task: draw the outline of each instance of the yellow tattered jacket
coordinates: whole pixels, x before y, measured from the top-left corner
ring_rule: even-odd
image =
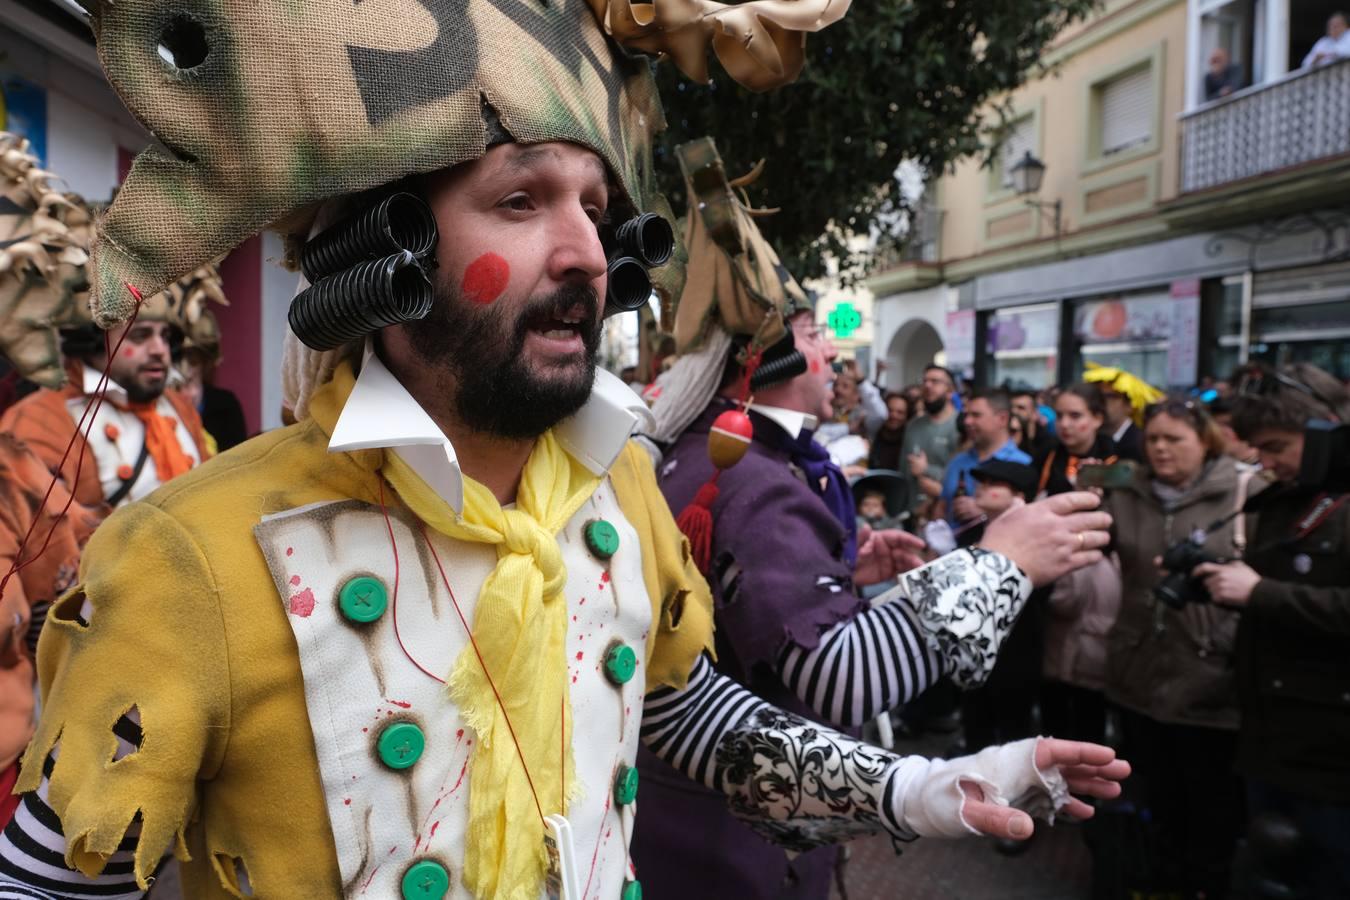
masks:
[[[293,633],[252,529],[267,515],[318,503],[353,499],[377,506],[382,450],[328,453],[329,434],[312,419],[246,443],[118,512],[101,526],[82,556],[82,585],[54,606],[39,645],[38,667],[44,706],[42,721],[25,759],[19,791],[37,788],[47,754],[59,740],[59,758],[51,777],[49,802],[61,819],[69,844],[68,862],[90,876],[99,872],[139,812],[142,827],[134,871],[141,886],[170,845],[182,860],[185,894],[195,898],[237,897],[233,860],[243,858],[258,896],[336,897],[342,890]],[[646,687],[683,686],[695,659],[712,644],[712,600],[657,487],[650,463],[641,450],[630,443],[608,474],[624,514],[641,539],[643,580],[652,604],[653,627],[648,637]],[[116,762],[113,723],[135,707],[145,735],[141,750]],[[87,627],[78,620],[86,601],[93,606]]]

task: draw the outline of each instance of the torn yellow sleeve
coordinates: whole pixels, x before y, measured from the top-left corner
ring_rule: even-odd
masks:
[[[137,502],[118,511],[99,528],[85,550],[81,567],[82,583],[53,606],[38,646],[38,670],[44,709],[38,730],[24,757],[18,791],[37,789],[48,753],[58,752],[49,787],[49,803],[60,818],[67,840],[67,864],[90,876],[98,875],[139,813],[141,825],[133,872],[142,889],[169,845],[185,857],[185,830],[196,809],[196,785],[218,766],[230,727],[229,678],[225,638],[215,581],[200,549],[176,519],[155,506]],[[145,736],[139,750],[114,763],[117,744],[113,723],[135,707]]]
[[[684,688],[695,661],[704,652],[713,653],[713,605],[710,589],[691,559],[688,541],[680,531],[657,484],[650,458],[636,443],[629,442],[608,474],[625,517],[638,533],[643,550],[642,563],[645,586],[652,603],[652,627],[647,639],[646,691],[662,686]]]

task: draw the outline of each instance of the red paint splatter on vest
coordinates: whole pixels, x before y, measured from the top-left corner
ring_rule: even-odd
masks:
[[[461,287],[463,296],[471,302],[484,305],[494,302],[507,287],[510,277],[509,265],[505,259],[494,253],[489,252],[477,258],[465,270]]]
[[[301,583],[302,579],[298,575],[294,575],[290,578],[289,583],[293,586],[298,587]]]
[[[311,589],[305,589],[305,590],[291,597],[289,603],[290,613],[301,617],[308,617],[312,614],[315,604],[315,599]]]
[[[579,662],[580,661],[584,658],[584,654],[581,650],[576,653],[576,658]]]
[[[288,557],[293,555],[294,553],[294,548],[289,546],[286,550],[286,554]]]
[[[410,702],[394,700],[388,700],[387,702],[404,709],[410,709],[412,704]]]

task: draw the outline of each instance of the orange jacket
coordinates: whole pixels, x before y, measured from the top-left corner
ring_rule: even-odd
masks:
[[[83,396],[73,379],[61,390],[42,389],[24,398],[9,408],[0,419],[0,432],[9,433],[20,439],[45,462],[50,472],[59,469],[66,484],[72,486],[77,501],[87,506],[101,506],[105,499],[96,468],[89,460],[77,468],[84,436],[78,435],[63,467],[60,461],[77,429],[66,405],[71,398]],[[176,390],[167,390],[164,395],[188,430],[197,448],[200,459],[207,460],[210,455],[199,415],[185,397]],[[86,456],[93,451],[86,446]]]
[[[64,519],[58,516],[71,496],[63,483],[57,482],[39,515],[37,510],[53,479],[43,461],[16,439],[0,434],[0,580],[9,571],[27,534],[31,531],[22,559],[35,560],[11,577],[0,596],[0,771],[14,762],[31,737],[34,700],[32,655],[25,641],[34,607],[45,608],[76,582],[81,549],[107,511],[73,503]],[[37,553],[46,544],[45,553]]]

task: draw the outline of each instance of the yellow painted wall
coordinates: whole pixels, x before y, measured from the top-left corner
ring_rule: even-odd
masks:
[[[1186,15],[1186,0],[1116,0],[1088,24],[1065,31],[1050,50],[1052,59],[1058,48],[1071,51],[1077,45],[1090,44],[1062,61],[1053,74],[1024,86],[1012,98],[1018,112],[1035,110],[1039,118],[1039,144],[1034,153],[1048,166],[1038,199],[1048,202],[1063,200],[1064,234],[1132,217],[1177,194],[1179,157],[1177,117],[1183,107]],[[1136,58],[1158,48],[1161,83],[1160,138],[1154,151],[1086,171],[1085,150],[1088,85],[1123,61]],[[1020,215],[1026,208],[1021,197],[990,198],[990,171],[976,158],[963,161],[954,173],[938,180],[937,202],[945,212],[940,250],[943,261],[961,259],[1028,241],[1054,239],[1050,213],[1028,219]],[[1093,43],[1094,31],[1107,37]]]

